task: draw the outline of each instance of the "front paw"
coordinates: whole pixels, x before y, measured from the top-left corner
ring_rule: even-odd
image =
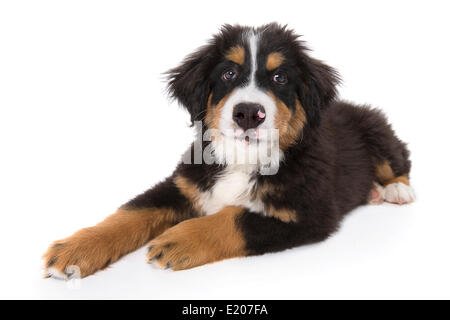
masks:
[[[204,246],[203,240],[192,230],[188,231],[188,229],[184,222],[168,230],[164,233],[150,242],[148,248],[147,261],[161,268],[166,269],[180,270],[187,269],[210,262],[207,256],[207,250]]]
[[[170,268],[174,270],[180,270],[187,269],[228,258],[246,255],[245,244],[242,235],[237,229],[235,223],[235,217],[242,209],[235,207],[229,207],[221,212],[213,215],[184,221],[169,229],[149,243],[148,262],[165,269]]]
[[[73,277],[85,277],[99,270],[106,268],[112,260],[111,256],[104,248],[102,240],[97,237],[87,229],[83,229],[72,236],[63,240],[56,241],[51,245],[43,256],[44,262],[44,276],[67,280]]]

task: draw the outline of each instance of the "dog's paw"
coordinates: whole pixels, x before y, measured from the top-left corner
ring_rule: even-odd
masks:
[[[44,262],[44,277],[49,277],[66,280],[76,277],[85,277],[107,267],[112,260],[102,248],[101,242],[95,240],[95,238],[81,236],[77,234],[66,239],[54,242],[43,256]]]
[[[192,268],[209,262],[205,253],[204,243],[202,243],[201,236],[187,225],[191,221],[185,221],[176,226],[169,229],[161,235],[150,242],[148,247],[147,262],[162,269],[180,270]]]
[[[384,201],[384,189],[380,184],[376,183],[374,183],[374,186],[370,193],[368,201],[368,204],[374,205],[378,205],[383,203]]]
[[[148,262],[165,269],[180,270],[187,269],[228,258],[245,255],[244,247],[244,243],[240,234],[235,226],[235,219],[236,215],[241,209],[237,207],[232,207],[218,214],[187,220],[182,222],[167,230],[149,243]]]
[[[392,203],[401,205],[410,203],[415,200],[415,196],[412,188],[409,186],[401,182],[394,182],[396,183],[388,184],[384,189],[384,197],[385,201]]]

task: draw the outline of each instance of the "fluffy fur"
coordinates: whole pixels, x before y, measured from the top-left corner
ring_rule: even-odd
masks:
[[[197,146],[211,151],[212,163],[195,163],[181,162],[171,176],[151,189],[130,201],[99,225],[81,230],[71,237],[55,242],[44,256],[48,273],[62,275],[71,264],[80,266],[82,277],[91,274],[150,241],[148,259],[151,263],[176,270],[185,269],[227,258],[273,252],[325,239],[336,230],[345,214],[360,205],[386,201],[401,204],[413,201],[414,195],[409,185],[410,160],[406,145],[398,139],[382,112],[367,106],[358,106],[336,99],[339,76],[335,70],[310,56],[307,48],[293,31],[277,24],[271,24],[256,28],[226,25],[209,43],[186,58],[180,66],[167,72],[169,92],[189,111],[192,122],[201,121],[201,130],[215,130],[218,134],[206,141],[199,141]],[[276,165],[275,171],[263,174],[264,164],[259,154],[238,163],[234,157],[253,151],[258,152],[269,146],[271,150],[268,155],[270,165]],[[193,159],[196,148],[195,142],[185,154]],[[263,132],[276,130],[277,136],[265,136]],[[252,128],[249,132],[243,132],[242,123]],[[235,113],[238,104],[243,112]]]

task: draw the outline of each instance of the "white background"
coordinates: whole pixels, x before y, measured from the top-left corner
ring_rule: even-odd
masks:
[[[15,1],[0,2],[0,289],[0,298],[246,298],[250,299],[269,298],[450,298],[449,259],[450,227],[448,153],[449,109],[449,25],[447,1],[246,1],[206,2],[136,1]],[[51,241],[68,236],[80,228],[97,223],[125,202],[171,173],[193,136],[188,126],[188,114],[167,99],[161,73],[178,64],[184,56],[202,44],[224,23],[258,25],[272,21],[289,24],[308,41],[314,55],[340,70],[344,83],[340,89],[341,97],[360,103],[370,103],[383,109],[401,138],[409,143],[413,164],[411,178],[418,197],[417,203],[401,207],[389,204],[362,207],[349,214],[338,233],[323,243],[262,256],[230,260],[180,272],[156,270],[146,264],[144,248],[125,257],[107,270],[82,280],[79,289],[70,289],[64,281],[41,279],[41,256]]]

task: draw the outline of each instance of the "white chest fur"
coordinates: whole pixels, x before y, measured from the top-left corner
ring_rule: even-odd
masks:
[[[252,192],[255,186],[256,180],[251,178],[254,171],[247,166],[228,166],[226,170],[221,175],[217,180],[213,187],[208,191],[201,194],[199,198],[199,203],[203,210],[207,215],[216,213],[226,206],[243,206],[255,212],[263,212],[264,207],[262,202],[258,199],[253,199]]]

